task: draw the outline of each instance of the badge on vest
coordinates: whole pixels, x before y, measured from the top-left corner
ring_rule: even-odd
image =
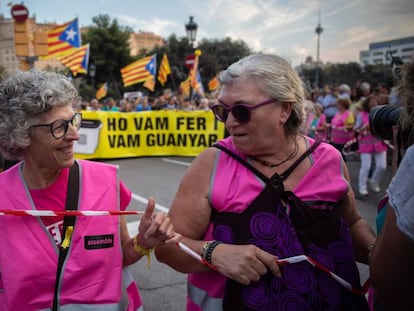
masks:
[[[84,236],[84,245],[85,249],[90,250],[96,249],[111,248],[114,246],[114,234],[110,234],[106,235],[88,236]]]

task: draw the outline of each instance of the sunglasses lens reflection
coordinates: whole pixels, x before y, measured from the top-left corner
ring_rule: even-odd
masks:
[[[217,105],[213,107],[213,111],[217,119],[222,122],[225,122],[227,118],[227,112],[224,106],[221,105]]]
[[[249,121],[250,119],[250,112],[247,107],[240,105],[233,106],[232,113],[236,120],[242,123],[245,123]]]
[[[80,114],[76,114],[73,119],[73,122],[72,123],[74,127],[78,130],[80,129],[82,119],[82,115]]]

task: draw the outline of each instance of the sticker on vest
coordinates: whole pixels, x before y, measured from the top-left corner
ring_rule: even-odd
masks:
[[[85,236],[84,241],[84,245],[85,249],[90,250],[95,249],[112,248],[114,245],[114,234],[109,234],[107,235],[87,236]]]

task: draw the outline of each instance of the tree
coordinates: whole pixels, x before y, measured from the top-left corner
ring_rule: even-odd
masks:
[[[202,54],[199,59],[199,69],[204,88],[207,89],[207,84],[214,76],[234,62],[245,56],[249,55],[251,51],[247,44],[241,40],[233,41],[229,38],[219,40],[215,39],[211,40],[203,39],[196,48],[201,50]],[[157,64],[159,65],[163,54],[167,53],[172,72],[172,78],[170,78],[169,86],[176,90],[180,83],[188,77],[189,71],[184,65],[184,60],[187,55],[193,54],[193,51],[189,44],[187,38],[178,39],[174,33],[166,41],[165,45],[161,47],[155,47],[149,54],[157,53]],[[157,85],[157,92],[161,91],[161,86]]]
[[[319,70],[319,83],[318,87],[321,87],[326,84],[333,85],[347,84],[351,86],[355,85],[360,80],[368,82],[374,87],[380,84],[384,84],[390,88],[395,82],[390,66],[384,65],[368,65],[363,68],[361,68],[359,64],[355,62],[348,63],[331,63],[316,67],[311,63],[302,65],[297,68],[303,80],[309,88],[314,87],[315,83],[316,70]]]
[[[226,68],[231,64],[248,55],[251,54],[251,50],[245,42],[241,40],[234,41],[228,37],[220,40],[216,39],[212,40],[204,39],[199,43],[199,49],[204,53],[200,58],[200,72],[202,73],[202,77],[208,82],[209,81],[222,70]]]
[[[121,27],[116,19],[111,20],[108,15],[99,15],[92,19],[94,26],[89,27],[87,32],[82,35],[83,42],[90,43],[90,63],[94,63],[96,67],[96,75],[95,77],[96,85],[106,82],[110,82],[110,87],[114,88],[117,98],[121,96],[123,88],[120,69],[133,61],[133,59],[130,55],[130,51],[128,42],[132,29],[128,27]]]
[[[366,65],[364,68],[362,76],[362,80],[369,82],[372,87],[374,87],[380,84],[384,84],[389,87],[392,87],[395,83],[395,78],[392,72],[392,68],[388,65],[378,64],[380,65]]]
[[[339,85],[344,83],[350,85],[350,86],[354,85],[357,80],[361,79],[362,73],[361,69],[358,63],[353,62],[349,63],[343,63],[329,64],[325,65],[323,69],[325,78],[328,83],[332,85]]]

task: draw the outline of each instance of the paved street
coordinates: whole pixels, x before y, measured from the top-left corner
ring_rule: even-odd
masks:
[[[178,185],[179,180],[184,172],[189,165],[177,164],[183,162],[190,163],[192,158],[153,158],[128,159],[109,161],[113,163],[119,164],[121,168],[121,176],[134,193],[147,197],[151,195],[155,197],[160,205],[168,208]],[[146,311],[157,311],[161,310],[178,311],[185,310],[186,290],[186,276],[180,273],[174,271],[168,267],[156,261],[156,258],[152,254],[151,267],[149,271],[147,268],[147,263],[145,258],[130,268],[139,286]],[[371,194],[365,198],[359,198],[357,195],[357,204],[364,218],[375,228],[376,206],[382,196],[391,177],[391,168],[389,167],[381,185],[382,192],[378,194]],[[348,165],[352,181],[353,190],[357,189],[357,179],[359,168],[359,161],[358,157],[351,157],[348,161]],[[366,280],[368,276],[368,269],[366,265],[359,265],[362,281]],[[136,219],[132,218],[128,222],[134,226],[136,225]],[[142,203],[138,209],[143,209]]]

